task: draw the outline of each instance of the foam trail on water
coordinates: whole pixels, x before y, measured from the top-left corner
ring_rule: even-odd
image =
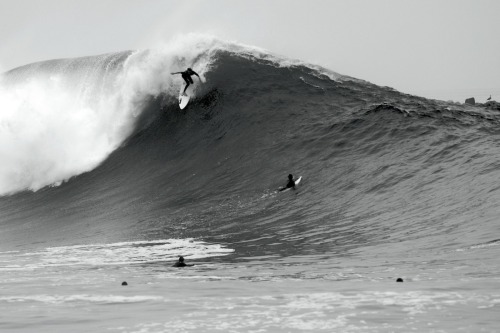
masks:
[[[179,255],[185,256],[188,260],[228,255],[235,251],[220,244],[215,244],[189,238],[187,239],[163,239],[151,241],[138,241],[103,244],[92,244],[52,247],[29,253],[0,253],[0,271],[25,270],[41,269],[53,266],[95,265],[99,266],[108,265],[124,265],[159,262],[172,262],[177,259]]]

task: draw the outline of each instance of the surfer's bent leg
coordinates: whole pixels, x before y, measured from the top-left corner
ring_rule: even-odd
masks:
[[[183,93],[184,95],[188,87],[192,82],[193,84],[193,82],[189,75],[182,75],[182,77],[185,81],[186,85],[184,90]]]

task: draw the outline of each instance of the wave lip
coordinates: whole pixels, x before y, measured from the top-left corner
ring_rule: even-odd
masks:
[[[200,37],[192,37],[180,44],[174,42],[156,50],[145,50],[133,52],[121,52],[92,57],[46,61],[20,67],[3,74],[0,83],[0,158],[2,162],[0,169],[0,196],[28,189],[35,191],[49,185],[59,185],[73,176],[92,170],[106,159],[109,154],[119,147],[133,131],[137,119],[151,99],[160,95],[177,96],[179,83],[170,72],[189,66],[195,66],[200,73],[205,73],[210,65],[212,53],[208,52],[213,43]]]

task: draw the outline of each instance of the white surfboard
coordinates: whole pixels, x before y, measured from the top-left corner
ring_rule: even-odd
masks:
[[[299,177],[299,178],[295,180],[295,186],[296,186],[301,182],[302,176]],[[286,192],[290,190],[291,189],[293,188],[285,188],[287,189],[282,189],[281,192]]]
[[[184,87],[185,89],[185,85],[184,83],[181,87],[179,95],[179,106],[181,110],[185,108],[187,105],[190,99],[190,86],[186,91],[186,95],[183,95]]]
[[[194,89],[195,91],[194,85],[195,83],[190,84],[186,91],[186,95],[182,95],[186,84],[185,83],[181,85],[181,88],[179,94],[179,105],[180,109],[184,109],[187,105],[190,99],[190,98],[194,96]],[[199,78],[200,83],[205,83],[204,79]]]

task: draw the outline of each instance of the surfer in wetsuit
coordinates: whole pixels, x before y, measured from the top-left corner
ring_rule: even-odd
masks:
[[[187,94],[185,93],[187,89],[190,84],[194,84],[193,80],[191,77],[192,75],[196,75],[200,80],[201,82],[201,79],[197,73],[193,70],[190,68],[187,69],[187,70],[183,72],[179,72],[171,73],[172,75],[177,74],[181,74],[183,79],[185,80],[186,84],[185,88],[183,92],[183,96]]]
[[[184,259],[181,255],[178,260],[172,267],[180,267],[193,266],[195,266],[191,264],[189,265],[184,263]]]
[[[279,191],[282,191],[289,188],[295,188],[295,182],[293,178],[293,176],[294,175],[290,174],[288,176],[288,182],[286,186],[282,188],[279,189]]]

